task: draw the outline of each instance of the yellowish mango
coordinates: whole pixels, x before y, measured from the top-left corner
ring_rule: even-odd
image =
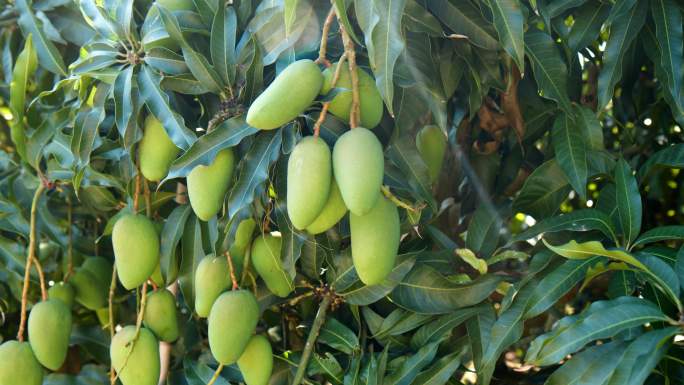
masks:
[[[380,123],[383,113],[383,100],[376,86],[375,79],[364,70],[357,68],[359,84],[360,118],[360,124],[364,127],[371,129],[375,127]],[[328,111],[334,115],[348,122],[351,110],[352,100],[352,85],[350,72],[347,64],[345,62],[339,76],[334,88],[343,88],[349,90],[338,93],[330,102]],[[332,82],[338,63],[334,63],[332,66],[323,71],[324,81],[321,91],[322,96],[328,94],[332,88]]]
[[[28,331],[29,341],[36,358],[42,365],[52,370],[57,370],[62,366],[66,358],[71,330],[72,324],[72,318],[70,309],[60,300],[54,299],[49,299],[35,305],[30,312],[28,322]]]
[[[193,210],[197,217],[204,221],[208,221],[219,212],[223,204],[224,198],[230,184],[235,165],[235,161],[233,152],[231,148],[227,148],[218,152],[213,162],[209,166],[201,165],[197,166],[191,171],[187,177],[187,186],[189,199]]]
[[[176,158],[180,150],[172,141],[159,120],[158,121],[153,115],[149,115],[145,118],[143,136],[139,145],[140,167],[142,173],[145,178],[152,181],[159,181],[167,175],[171,164]]]
[[[43,369],[35,357],[31,347],[28,342],[20,342],[12,340],[5,342],[0,345],[0,385],[41,385],[43,381]]]
[[[280,297],[287,297],[294,289],[294,285],[287,272],[284,271],[281,259],[281,253],[282,241],[281,237],[268,234],[264,234],[256,238],[252,243],[251,256],[251,260],[254,267],[257,272],[261,277],[270,291],[274,294]]]
[[[218,362],[229,365],[237,361],[244,351],[256,327],[259,316],[259,307],[255,297],[250,291],[244,290],[227,291],[219,296],[213,305],[208,320],[208,336],[210,349],[214,357]]]
[[[288,160],[287,181],[287,209],[290,220],[295,228],[301,230],[305,228],[313,222],[321,212],[328,199],[332,177],[331,152],[325,141],[319,137],[309,136],[302,139],[294,148]]]
[[[112,242],[119,280],[127,290],[131,290],[145,282],[152,274],[159,263],[159,237],[153,223],[146,216],[135,214],[126,214],[116,221],[112,235]]]
[[[119,378],[123,385],[157,385],[160,374],[160,366],[159,345],[157,340],[152,332],[146,328],[141,328],[138,338],[133,342],[136,332],[135,326],[130,325],[125,327],[118,332],[111,341],[110,350],[110,355],[113,366],[119,376]]]
[[[174,295],[169,291],[165,289],[160,289],[155,291],[148,296],[143,320],[145,327],[152,331],[160,341],[171,342],[175,341],[179,335],[176,306],[176,301]]]
[[[427,167],[431,183],[434,183],[438,179],[442,166],[447,145],[447,138],[440,128],[434,125],[427,125],[418,132],[416,139],[416,145],[421,156]]]
[[[195,310],[199,317],[205,317],[209,316],[212,306],[215,301],[221,293],[231,286],[229,268],[225,257],[216,257],[212,255],[208,255],[200,261],[195,272]]]
[[[237,362],[246,385],[268,385],[271,375],[273,367],[273,359],[272,348],[268,338],[262,335],[253,335],[244,351]]]
[[[310,234],[319,234],[324,232],[331,228],[342,219],[348,210],[342,198],[342,196],[338,186],[333,177],[331,184],[329,196],[327,201],[323,208],[317,217],[306,229]]]

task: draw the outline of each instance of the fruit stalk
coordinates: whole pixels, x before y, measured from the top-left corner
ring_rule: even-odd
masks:
[[[29,237],[28,254],[26,262],[22,292],[22,296],[19,331],[18,329],[17,339],[20,343],[24,341],[24,332],[26,324],[27,316],[26,312],[27,308],[29,281],[30,283],[30,270],[33,262],[38,262],[35,255],[36,233],[36,223],[37,205],[41,195],[45,189],[45,185],[41,183],[36,190],[33,197],[30,215],[30,230]],[[41,283],[41,295],[43,300],[47,299],[47,293],[45,286],[44,277],[42,273],[42,269],[37,266],[38,273]]]
[[[319,306],[318,311],[313,323],[306,342],[292,385],[299,385],[302,381],[306,372],[306,369],[316,340],[325,321],[327,311],[332,301],[332,297],[329,295],[325,295]]]
[[[225,253],[227,260],[228,263],[230,276],[232,284],[232,290],[236,290],[240,288],[239,287],[236,277],[233,263],[232,258],[229,251],[226,251]]]
[[[360,119],[360,104],[359,81],[356,65],[356,59],[353,41],[349,35],[340,19],[340,15],[338,13],[337,17],[339,21],[340,29],[341,34],[345,50],[345,54],[347,58],[351,78],[352,88],[352,105],[349,120],[349,124],[352,129],[357,127]]]
[[[331,67],[331,63],[327,60],[326,56],[327,50],[327,40],[332,23],[335,17],[335,8],[333,4],[327,16],[322,29],[322,33],[320,46],[319,51],[319,55],[315,62],[318,63],[323,64],[327,67]]]
[[[331,102],[324,102],[321,111],[317,120],[314,126],[314,136],[319,137],[320,132],[320,128],[323,122],[325,121],[330,103]],[[333,78],[331,82],[331,88],[334,88],[340,76],[342,65],[346,58],[346,53],[343,53],[338,62]]]
[[[214,374],[210,380],[207,384],[208,385],[212,385],[215,383],[219,376],[224,366],[224,364],[220,363],[216,370]]]
[[[148,182],[147,180],[143,178],[144,196],[146,207],[146,215],[149,219],[152,215],[151,194]]]

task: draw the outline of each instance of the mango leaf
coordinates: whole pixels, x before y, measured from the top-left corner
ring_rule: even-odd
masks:
[[[554,123],[551,135],[554,150],[558,164],[565,174],[570,184],[579,195],[582,200],[586,200],[586,186],[588,173],[587,156],[587,146],[584,139],[583,133],[574,120],[574,116],[565,113],[558,115]]]
[[[548,248],[557,254],[569,259],[585,259],[594,256],[603,256],[629,264],[647,272],[649,270],[636,258],[627,252],[621,249],[607,249],[598,241],[590,241],[582,243],[579,243],[573,240],[563,245],[556,246],[550,245],[544,238],[543,242]]]
[[[491,203],[486,203],[479,206],[475,211],[469,223],[466,238],[466,247],[474,251],[484,258],[490,257],[497,247],[500,235],[500,231],[502,224],[502,219],[499,213]]]
[[[418,264],[393,291],[390,296],[393,302],[404,308],[418,313],[429,314],[442,314],[479,303],[492,293],[502,278],[495,275],[486,275],[465,284],[454,283],[429,266]]]
[[[282,140],[282,130],[273,130],[259,133],[256,137],[246,156],[243,158],[238,167],[240,171],[237,182],[230,192],[228,205],[230,218],[253,201],[258,188],[268,179],[269,166],[276,161],[280,153],[280,149]]]
[[[569,213],[544,219],[538,222],[533,226],[514,236],[511,241],[516,242],[530,239],[544,233],[562,231],[587,231],[598,230],[609,239],[613,240],[617,244],[617,237],[613,228],[610,217],[606,214],[596,209],[580,209]]]
[[[615,341],[604,344],[590,347],[571,358],[568,362],[564,364],[551,375],[545,383],[545,385],[562,385],[570,383],[580,385],[590,385],[604,382],[606,378],[610,378],[612,373],[618,365],[627,346],[625,342],[621,341]]]
[[[442,357],[429,368],[419,374],[415,379],[412,384],[417,385],[445,385],[458,369],[460,366],[463,353],[462,351],[458,351],[446,355]]]
[[[435,342],[424,346],[415,354],[407,358],[400,368],[385,378],[383,384],[390,385],[410,385],[418,375],[419,371],[431,363],[436,355],[439,343]]]
[[[324,357],[318,354],[314,353],[310,362],[307,368],[307,375],[312,376],[319,374],[326,376],[333,384],[337,385],[342,384],[343,376],[343,369],[338,361],[330,352],[326,352]]]
[[[596,115],[592,110],[586,107],[578,105],[573,105],[574,109],[574,118],[581,131],[586,143],[589,147],[589,149],[599,151],[604,150],[603,135],[603,128]],[[589,151],[588,156],[592,153]]]
[[[200,220],[193,214],[187,220],[184,227],[181,242],[182,251],[180,255],[182,256],[180,268],[178,274],[178,280],[184,300],[190,309],[194,309],[195,287],[195,271],[201,259],[205,257],[205,253],[203,249],[202,240],[201,227]]]
[[[576,52],[584,48],[597,38],[603,23],[607,18],[611,8],[610,4],[590,2],[583,5],[574,16],[574,23],[567,37],[568,46],[572,52]]]
[[[123,40],[125,36],[124,32],[119,24],[114,20],[110,16],[95,0],[83,0],[79,2],[80,10],[82,14],[90,26],[94,29],[104,38],[111,41]]]
[[[281,234],[282,244],[280,252],[280,259],[282,262],[283,269],[287,272],[291,289],[294,289],[294,280],[297,273],[295,263],[301,256],[303,244],[306,240],[306,233],[305,233],[294,228],[287,214],[286,206],[282,200],[277,200],[275,204],[275,212],[278,228]],[[282,161],[278,163],[286,163]]]
[[[41,22],[36,17],[32,10],[28,0],[17,0],[15,4],[20,14],[18,21],[24,35],[27,36],[30,34],[39,60],[38,64],[47,70],[61,76],[67,76],[64,62],[60,53],[56,47],[47,37],[45,33]]]
[[[386,296],[399,284],[414,266],[416,258],[414,253],[398,255],[396,265],[387,277],[382,283],[375,285],[366,285],[361,282],[353,266],[346,270],[336,279],[335,283],[345,285],[344,289],[337,293],[344,298],[346,303],[353,305],[364,306],[374,303]],[[353,282],[350,286],[349,282]]]
[[[520,192],[513,202],[513,209],[519,212],[523,212],[538,218],[542,218],[550,216],[557,212],[560,205],[567,196],[570,189],[563,172],[555,159],[551,159],[535,169],[525,182]]]
[[[134,116],[136,108],[135,104],[137,97],[137,92],[134,92],[133,85],[133,78],[134,66],[129,66],[118,74],[114,83],[113,93],[115,108],[115,121],[120,135],[123,139],[124,147],[129,148],[142,137],[141,132],[138,128]]]
[[[633,341],[629,345],[622,354],[614,371],[609,381],[604,383],[607,385],[638,385],[643,384],[652,371],[667,352],[671,345],[670,340],[677,332],[677,328],[669,327],[648,332],[643,334]]]
[[[631,168],[624,159],[620,159],[617,164],[615,170],[615,175],[616,197],[618,218],[620,222],[620,226],[625,237],[625,242],[628,248],[631,243],[638,235],[641,229],[642,213],[642,204],[639,189]]]
[[[165,283],[173,282],[176,278],[175,276],[178,272],[178,265],[176,249],[183,235],[186,223],[192,211],[190,205],[182,205],[175,207],[164,223],[161,235],[160,246],[160,270]]]
[[[186,151],[197,139],[195,135],[185,125],[184,119],[170,107],[168,96],[160,89],[161,77],[152,70],[149,66],[145,65],[138,74],[138,85],[141,96],[151,112],[160,122],[175,145]]]
[[[495,50],[499,48],[499,44],[493,35],[494,32],[486,21],[482,17],[480,11],[469,3],[463,2],[459,2],[457,6],[448,0],[436,0],[427,2],[428,7],[432,14],[438,18],[455,34],[464,36],[475,45],[484,49]]]
[[[71,151],[75,156],[76,164],[80,169],[89,164],[91,153],[94,147],[96,141],[99,137],[98,132],[99,126],[105,118],[105,112],[103,107],[96,107],[94,108],[82,111],[78,114],[75,121],[73,134],[71,142]]]
[[[623,59],[631,43],[638,34],[645,22],[648,9],[648,2],[638,1],[629,11],[621,14],[614,19],[611,25],[610,35],[603,56],[603,65],[598,78],[598,105],[599,109],[604,108],[612,98],[615,86],[622,77]]]
[[[659,169],[670,168],[674,168],[679,169],[684,168],[684,143],[679,143],[671,145],[660,150],[648,157],[641,167],[639,169],[637,176],[640,184],[643,184],[651,173]]]
[[[173,162],[164,181],[187,176],[194,168],[200,165],[208,165],[212,163],[218,152],[224,149],[236,146],[245,138],[257,132],[258,130],[246,124],[244,120],[244,116],[239,116],[225,121],[220,124],[212,131],[202,136],[195,142],[178,158]]]
[[[481,259],[477,258],[474,252],[469,249],[462,248],[464,249],[456,249],[455,252],[461,259],[481,274],[486,274],[488,269],[486,260]]]
[[[284,0],[283,3],[284,10],[283,11],[285,27],[286,35],[289,35],[296,20],[297,9],[298,3],[299,5],[299,0]]]
[[[678,299],[680,292],[680,284],[678,276],[672,267],[668,263],[657,257],[652,255],[648,255],[644,253],[639,253],[642,262],[652,274],[646,276],[646,280],[650,281],[664,292],[671,298]],[[653,279],[653,277],[657,277],[657,279]]]
[[[317,342],[325,344],[339,351],[349,355],[359,350],[360,348],[360,344],[358,338],[354,332],[342,323],[334,318],[329,317],[321,329]]]
[[[215,370],[203,363],[198,361],[187,358],[183,360],[184,374],[189,385],[195,385],[208,383],[212,378],[214,376]],[[231,385],[226,379],[219,375],[214,382],[215,385]]]
[[[424,201],[434,209],[438,208],[432,194],[430,181],[427,168],[418,151],[414,144],[409,140],[396,140],[388,146],[386,152],[388,157],[403,173],[410,187],[416,198]]]
[[[26,150],[25,146],[26,138],[24,123],[25,107],[25,103],[29,80],[34,73],[37,67],[37,55],[32,43],[32,35],[29,33],[22,51],[18,56],[13,68],[10,86],[10,98],[9,105],[12,112],[11,133],[11,137],[17,151],[22,158],[26,160]]]
[[[524,18],[521,6],[518,0],[488,0],[489,7],[491,8],[494,20],[494,26],[506,52],[511,56],[521,73],[524,73],[524,57],[525,53],[524,42]]]
[[[355,30],[349,20],[349,17],[347,13],[349,5],[353,2],[345,0],[332,0],[332,3],[335,8],[336,15],[338,16],[338,20],[345,28],[347,32],[357,45],[362,45],[361,41],[360,41],[355,32]]]
[[[684,104],[682,88],[684,85],[684,72],[681,71],[684,59],[684,49],[681,43],[684,39],[683,20],[680,4],[673,0],[655,0],[650,2],[651,8],[651,14],[654,21],[657,46],[659,55],[661,72],[665,75],[663,82],[668,94],[672,96],[669,98],[670,104],[674,104],[673,113],[681,118],[677,121],[683,121]]]
[[[417,349],[429,343],[441,341],[445,337],[450,334],[452,330],[480,312],[484,310],[484,306],[476,306],[457,310],[449,314],[441,316],[435,320],[428,323],[418,329],[413,335],[411,339],[411,347]]]
[[[159,71],[168,75],[180,75],[189,73],[189,69],[182,56],[164,47],[156,47],[147,51],[143,59],[144,62]]]
[[[580,349],[589,342],[599,339],[609,338],[624,330],[634,327],[638,327],[650,322],[661,321],[667,321],[668,317],[650,302],[641,298],[631,297],[623,297],[613,300],[596,302],[578,316],[568,318],[568,324],[541,336],[537,337],[533,343],[542,344],[538,350],[530,350],[525,358],[526,362],[542,366],[555,364],[564,358],[567,354],[571,354]]]
[[[669,240],[680,240],[684,239],[684,226],[676,225],[670,225],[668,226],[660,226],[652,229],[645,232],[640,236],[636,239],[632,246],[634,247],[639,245],[643,245],[651,243],[664,241]]]
[[[237,28],[237,17],[233,7],[226,7],[225,2],[219,1],[219,7],[214,17],[211,32],[210,46],[212,62],[217,72],[227,86],[234,83],[236,78],[236,55],[235,51]]]
[[[535,28],[530,28],[525,34],[525,42],[527,55],[532,65],[534,76],[540,90],[543,90],[543,97],[556,101],[561,109],[568,114],[572,114],[572,107],[569,100],[567,83],[568,73],[567,67],[559,52],[557,45],[554,41],[551,36]]]

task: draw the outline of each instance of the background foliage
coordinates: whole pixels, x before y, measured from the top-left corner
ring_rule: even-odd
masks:
[[[672,384],[684,382],[684,349],[672,338],[681,332],[684,252],[679,241],[684,238],[684,196],[679,169],[684,166],[684,69],[682,5],[675,0],[333,0],[341,21],[354,38],[359,66],[372,73],[386,106],[383,121],[374,131],[386,147],[385,183],[399,198],[420,209],[420,215],[402,209],[403,238],[396,267],[383,285],[363,286],[350,263],[348,222],[316,237],[292,230],[284,210],[284,171],[290,151],[301,136],[309,134],[320,110],[320,102],[280,130],[258,132],[244,123],[243,111],[280,70],[295,59],[316,57],[330,3],[310,0],[250,1],[195,0],[184,9],[181,0],[158,2],[123,0],[18,0],[4,3],[0,16],[0,144],[0,306],[3,315],[0,334],[6,341],[16,334],[29,227],[31,196],[42,179],[52,187],[38,204],[39,257],[49,281],[58,282],[87,255],[111,256],[111,226],[121,209],[132,205],[136,168],[133,160],[146,114],[155,114],[181,152],[166,180],[151,189],[152,216],[162,225],[162,272],[166,285],[178,281],[182,337],[172,348],[169,384],[205,384],[216,366],[207,350],[206,323],[192,315],[193,269],[205,254],[227,250],[239,220],[250,216],[284,236],[283,261],[299,287],[289,300],[272,296],[259,281],[242,283],[257,292],[263,315],[258,329],[268,332],[277,358],[272,384],[290,382],[319,302],[315,295],[295,303],[291,300],[324,284],[344,301],[328,315],[307,370],[310,383],[353,384],[541,383],[556,384]],[[48,384],[106,384],[109,337],[105,314],[76,307],[68,365],[45,379]],[[240,160],[222,214],[208,222],[199,221],[183,201],[183,179],[194,166],[211,162],[219,150],[233,146]],[[415,143],[416,131],[431,122],[448,134],[449,146],[440,179],[432,185]],[[136,293],[117,288],[114,320],[121,325],[135,323]],[[320,135],[331,144],[347,129],[346,123],[328,115]],[[333,62],[344,51],[336,22],[329,37],[328,58]],[[219,382],[240,382],[240,372],[228,367]],[[39,300],[37,275],[31,274],[30,303]],[[204,130],[218,113],[228,118],[207,135]]]

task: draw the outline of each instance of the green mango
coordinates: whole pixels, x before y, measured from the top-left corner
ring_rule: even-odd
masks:
[[[176,306],[176,300],[173,294],[169,291],[165,289],[161,289],[153,292],[148,297],[143,319],[144,324],[149,330],[153,332],[160,341],[171,342],[175,341],[179,335]]]
[[[62,301],[55,299],[49,299],[35,305],[30,312],[28,322],[28,335],[31,346],[37,360],[44,366],[54,371],[60,368],[63,364],[66,358],[72,326],[72,318],[70,310]]]
[[[399,214],[396,205],[384,197],[380,197],[371,211],[366,214],[360,216],[350,213],[350,225],[352,257],[355,268],[361,281],[367,285],[373,285],[381,283],[393,269],[400,241],[400,227]]]
[[[124,385],[157,385],[160,375],[160,366],[159,345],[157,340],[152,332],[146,328],[141,328],[138,338],[133,345],[132,343],[136,332],[136,327],[131,325],[123,328],[113,337],[110,347],[110,355],[112,364],[119,376],[120,381]]]
[[[280,297],[287,297],[294,289],[294,285],[291,279],[283,267],[280,255],[281,255],[282,238],[280,236],[266,235],[262,235],[253,240],[251,251],[251,261],[257,273],[261,276],[269,290],[274,294]]]
[[[28,342],[20,342],[12,340],[0,344],[0,385],[41,385],[43,381],[43,369],[37,360]]]
[[[235,273],[237,277],[241,276],[244,266],[244,262],[247,251],[252,239],[252,235],[257,224],[253,218],[248,218],[241,221],[237,227],[233,244],[229,247],[229,252],[231,256],[235,270]]]
[[[100,324],[104,327],[108,327],[109,323],[109,310],[108,306],[95,310],[95,313],[97,317]],[[118,311],[117,306],[114,302],[112,310],[115,321],[116,320]]]
[[[323,76],[317,64],[310,60],[304,59],[292,63],[285,68],[273,81],[252,103],[248,111],[246,121],[250,126],[264,130],[276,129],[294,119],[310,106],[320,91],[323,83]]]
[[[375,127],[380,123],[383,113],[383,100],[376,86],[375,80],[372,76],[358,67],[357,71],[359,83],[360,119],[360,125],[371,129]],[[329,105],[328,111],[334,115],[348,122],[351,110],[352,100],[352,85],[350,73],[348,65],[344,63],[343,67],[340,71],[339,77],[334,88],[343,88],[349,90],[338,93],[332,100]],[[332,82],[338,63],[336,63],[323,71],[324,81],[321,91],[322,96],[328,94],[332,88]]]
[[[345,204],[350,211],[356,215],[362,215],[370,211],[375,205],[379,196],[384,173],[384,159],[382,145],[374,134],[366,128],[357,127],[340,136],[335,144],[333,151],[333,167],[335,179],[339,187]]]
[[[166,177],[168,173],[170,165],[176,158],[180,150],[173,142],[170,138],[159,120],[158,121],[153,115],[149,115],[145,118],[143,136],[139,145],[140,167],[142,173],[145,178],[152,181],[159,181]]]
[[[48,289],[48,297],[51,299],[56,299],[62,301],[68,308],[72,308],[74,303],[75,291],[72,285],[67,282],[59,282],[54,285]]]
[[[200,261],[195,272],[195,310],[199,317],[205,317],[209,316],[212,306],[215,301],[222,292],[229,288],[231,284],[228,265],[225,257],[216,257],[212,255],[208,255]]]
[[[240,358],[256,328],[259,316],[259,307],[256,299],[250,291],[244,290],[227,291],[219,296],[213,305],[208,320],[208,337],[210,349],[214,358],[219,362],[229,366]]]
[[[89,257],[85,259],[81,266],[81,268],[89,271],[101,282],[104,287],[108,288],[110,284],[112,276],[113,267],[111,262],[107,259],[99,256]]]
[[[156,285],[160,287],[164,287],[165,285],[161,271],[160,264],[158,264],[150,277],[150,280]]]
[[[434,125],[427,125],[418,132],[416,139],[416,145],[421,156],[427,167],[431,183],[434,183],[438,179],[442,166],[447,145],[447,139],[446,137],[440,128]]]
[[[267,385],[271,376],[273,367],[273,359],[272,348],[268,338],[262,335],[253,335],[249,341],[244,351],[237,362],[246,385]]]
[[[207,221],[217,214],[223,205],[224,197],[230,184],[234,169],[235,163],[234,155],[231,148],[227,148],[218,152],[213,162],[209,166],[201,165],[197,166],[191,171],[187,177],[187,187],[189,199],[193,210],[197,216],[203,221]]]
[[[317,218],[305,229],[310,233],[315,235],[326,231],[339,222],[348,210],[344,203],[340,190],[336,182],[333,177],[330,188],[330,193],[327,201]]]
[[[135,214],[126,214],[117,220],[113,228],[112,241],[118,276],[122,284],[127,290],[131,290],[145,282],[152,274],[159,263],[159,253],[160,249],[159,238],[154,225],[146,216]]]
[[[96,310],[106,306],[108,298],[108,289],[93,273],[86,269],[79,268],[70,279],[69,283],[73,286],[75,294],[75,300],[83,306],[90,310]]]
[[[322,210],[328,199],[332,177],[331,152],[325,141],[319,137],[309,136],[302,139],[294,148],[288,160],[287,179],[287,209],[289,217],[294,227],[300,230],[305,228],[315,220]]]

